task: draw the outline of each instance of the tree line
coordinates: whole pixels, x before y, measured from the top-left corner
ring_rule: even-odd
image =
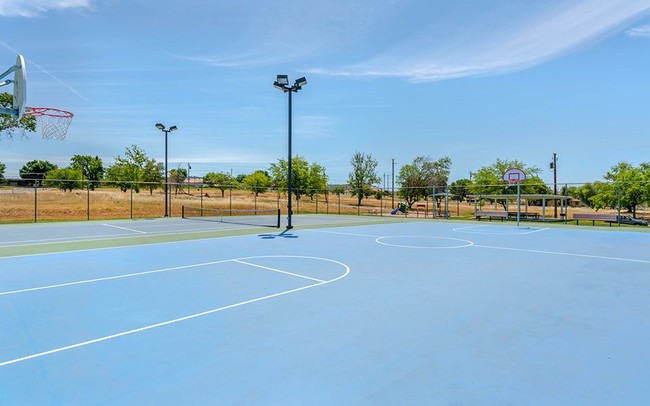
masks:
[[[46,185],[66,191],[82,188],[94,189],[101,186],[102,182],[111,182],[124,192],[132,190],[138,194],[142,188],[152,194],[155,189],[163,188],[166,178],[176,187],[177,192],[189,174],[186,169],[178,167],[165,174],[163,163],[151,158],[137,144],[126,148],[124,156],[117,156],[113,165],[105,169],[99,156],[73,155],[68,166],[61,168],[45,160],[31,160],[20,169],[20,178],[35,182],[42,182]],[[521,161],[497,159],[495,163],[478,169],[472,179],[460,179],[448,184],[452,161],[447,156],[434,160],[427,156],[417,156],[412,162],[401,167],[397,175],[397,196],[409,206],[422,199],[435,198],[440,200],[440,196],[432,196],[435,189],[456,200],[463,200],[469,195],[495,195],[512,193],[512,188],[501,179],[502,173],[511,168],[523,169],[527,174],[527,179],[521,183],[521,192],[528,194],[550,194],[552,190],[540,179],[541,169],[528,166]],[[580,186],[564,186],[560,194],[580,199],[583,204],[595,209],[623,207],[635,215],[638,206],[650,203],[650,163],[642,163],[637,166],[621,161],[603,176],[604,181],[598,181]],[[356,198],[360,206],[363,199],[373,196],[380,198],[388,193],[376,186],[380,181],[376,170],[378,163],[371,155],[356,151],[350,160],[351,170],[346,184],[329,187],[326,169],[318,163],[310,163],[302,156],[292,157],[292,192],[298,200],[304,195],[313,199],[315,195],[333,193],[339,195],[347,193]],[[223,197],[226,189],[236,187],[247,187],[256,195],[272,189],[287,190],[288,161],[279,159],[266,170],[257,170],[252,173],[234,176],[225,172],[208,172],[203,177],[203,185],[220,189]],[[36,131],[35,117],[25,116],[18,120],[7,115],[0,114],[0,133],[11,138],[16,130],[23,134]],[[0,107],[12,106],[12,94],[0,93]],[[0,181],[4,179],[6,165],[0,162]]]
[[[454,200],[464,200],[470,195],[482,196],[512,194],[515,188],[502,180],[502,173],[511,168],[518,168],[527,173],[527,179],[521,183],[521,194],[552,194],[551,189],[540,179],[541,169],[516,160],[497,159],[495,163],[479,168],[473,175],[473,179],[461,179],[448,183],[452,163],[448,156],[434,160],[426,156],[417,156],[411,163],[401,166],[397,174],[396,197],[409,206],[420,200],[435,199],[441,201],[445,195]],[[144,189],[153,195],[154,190],[164,187],[165,176],[163,163],[147,156],[144,150],[135,145],[126,148],[124,155],[114,157],[115,163],[106,169],[99,156],[73,155],[69,165],[61,168],[45,160],[33,160],[26,163],[19,171],[21,179],[68,191],[85,188],[92,190],[107,182],[125,192],[131,190],[137,193]],[[378,187],[380,180],[377,171],[378,162],[371,155],[356,151],[350,159],[350,169],[347,184],[329,186],[325,167],[318,163],[309,163],[302,155],[292,158],[292,192],[297,200],[305,196],[312,199],[317,195],[348,194],[356,198],[359,205],[367,198],[389,196],[389,192]],[[562,186],[560,195],[579,199],[585,205],[597,210],[621,207],[636,216],[637,207],[650,203],[650,163],[643,163],[637,166],[621,161],[603,176],[604,181],[598,181],[577,186]],[[286,159],[279,159],[266,170],[257,170],[249,174],[232,175],[226,172],[207,172],[202,179],[202,185],[220,190],[223,198],[226,190],[233,188],[246,188],[256,195],[272,190],[286,190],[288,166]],[[169,170],[168,177],[178,193],[188,176],[187,169],[179,168]],[[0,162],[0,180],[4,179],[6,165]]]

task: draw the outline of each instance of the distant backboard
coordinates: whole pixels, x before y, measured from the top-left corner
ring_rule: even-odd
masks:
[[[18,55],[16,61],[16,70],[14,73],[13,102],[13,106],[18,112],[18,118],[22,117],[24,113],[25,109],[27,92],[26,89],[26,66],[24,58],[22,55]]]
[[[502,178],[505,182],[512,183],[516,183],[524,181],[526,179],[526,175],[524,171],[518,168],[513,168],[509,169],[503,173]]]

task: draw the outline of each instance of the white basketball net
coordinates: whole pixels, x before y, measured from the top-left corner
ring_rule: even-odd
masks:
[[[67,111],[53,108],[27,107],[24,115],[30,115],[36,117],[38,124],[41,128],[42,137],[45,139],[65,140],[68,129],[75,114]]]

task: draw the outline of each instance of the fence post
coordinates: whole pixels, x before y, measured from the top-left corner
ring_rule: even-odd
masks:
[[[133,219],[133,184],[131,184],[130,193],[130,219]]]
[[[338,215],[342,214],[341,213],[341,201],[340,194],[336,195],[338,196]]]
[[[617,189],[618,207],[618,211],[617,222],[620,227],[621,222],[620,224],[621,205],[621,186],[619,182],[617,185]]]
[[[316,195],[316,214],[318,214],[318,195]]]
[[[90,219],[90,184],[91,183],[87,182],[87,221],[91,220]]]
[[[37,220],[37,196],[38,182],[36,179],[34,182],[34,221],[36,224]]]

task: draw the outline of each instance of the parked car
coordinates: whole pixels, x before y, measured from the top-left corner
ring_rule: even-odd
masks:
[[[631,216],[619,216],[619,220],[621,224],[627,224],[634,225],[647,226],[649,225],[648,221],[642,219],[638,219]]]

